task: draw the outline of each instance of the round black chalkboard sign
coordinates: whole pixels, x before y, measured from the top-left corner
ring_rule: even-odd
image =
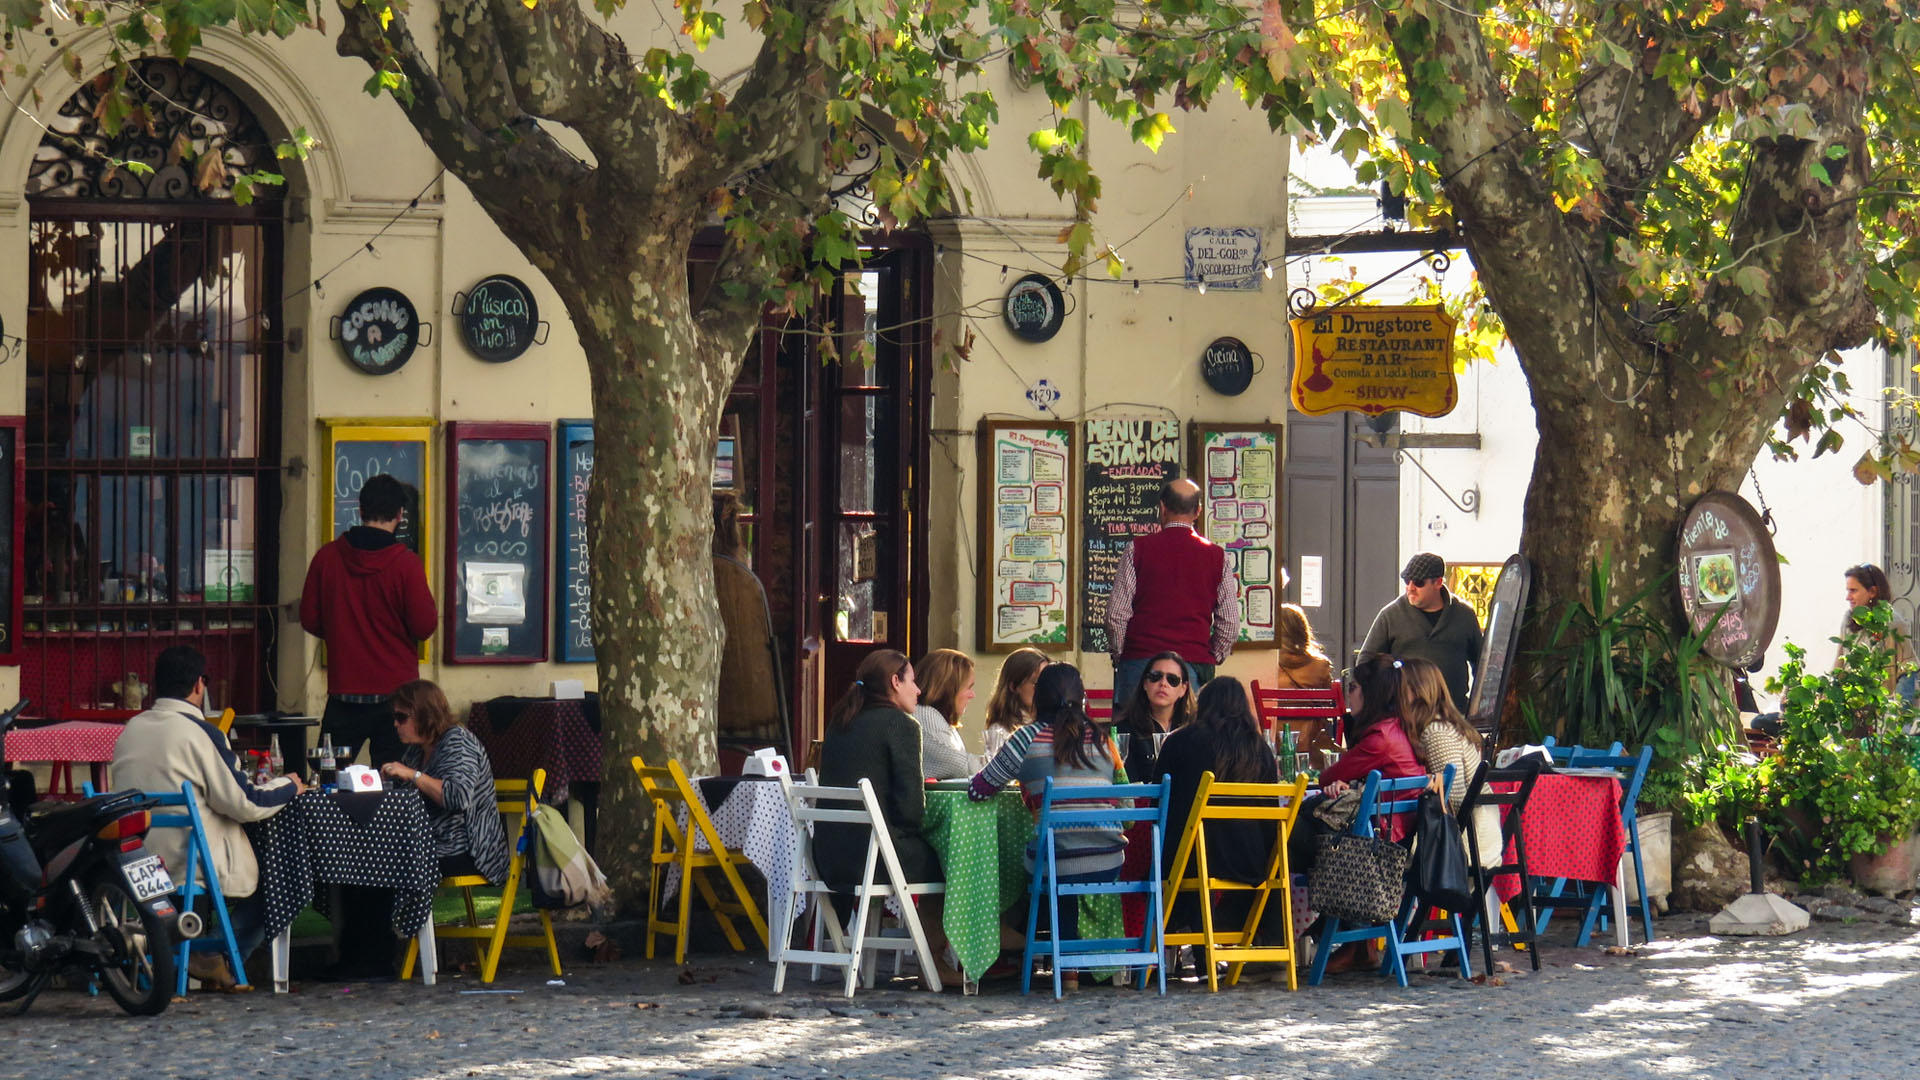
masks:
[[[531,289],[519,279],[506,275],[495,275],[483,279],[471,289],[458,313],[464,337],[470,350],[483,361],[503,363],[517,358],[533,344],[539,322],[537,306]]]
[[[392,288],[378,287],[365,290],[354,297],[339,317],[338,336],[349,362],[365,374],[378,375],[393,373],[405,365],[419,346],[421,333],[417,309],[404,293]]]
[[[1249,348],[1240,340],[1230,337],[1222,337],[1213,341],[1203,353],[1201,360],[1202,375],[1208,386],[1216,392],[1228,396],[1240,395],[1249,387],[1254,371],[1253,357]]]
[[[1769,532],[1761,516],[1737,493],[1712,490],[1695,502],[1683,520],[1677,538],[1677,583],[1683,611],[1695,634],[1712,629],[1703,651],[1717,661],[1732,668],[1747,668],[1761,658],[1778,625],[1782,595],[1779,561]]]
[[[1037,343],[1051,339],[1063,325],[1065,313],[1064,297],[1058,287],[1047,275],[1028,274],[1013,284],[1005,299],[1004,318],[1010,329],[1022,339]]]

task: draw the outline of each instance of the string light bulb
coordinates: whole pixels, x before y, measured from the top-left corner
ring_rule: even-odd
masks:
[[[1003,264],[1000,268],[999,279],[1000,283],[1004,283],[1007,277],[1009,270],[1009,265]]]
[[[382,258],[380,253],[371,241],[365,243],[365,250],[377,260]]]
[[[1274,276],[1274,270],[1271,261],[1268,261],[1263,264],[1263,273],[1266,279],[1271,280]]]
[[[1198,280],[1197,289],[1199,294],[1205,295],[1207,288],[1206,278],[1202,275]]]
[[[1132,281],[1132,288],[1131,290],[1133,295],[1139,295],[1141,292],[1141,284],[1140,280],[1136,279]]]

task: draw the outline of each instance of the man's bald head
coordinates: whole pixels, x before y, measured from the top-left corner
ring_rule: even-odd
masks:
[[[1165,482],[1161,489],[1159,502],[1163,521],[1192,521],[1197,519],[1200,508],[1201,490],[1198,484],[1188,478],[1178,478]]]

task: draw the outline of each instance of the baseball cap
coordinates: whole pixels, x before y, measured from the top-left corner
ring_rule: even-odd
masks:
[[[1411,557],[1399,575],[1406,582],[1425,581],[1444,576],[1445,570],[1444,560],[1436,554],[1424,552]]]

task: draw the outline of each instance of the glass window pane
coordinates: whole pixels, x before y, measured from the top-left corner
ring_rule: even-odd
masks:
[[[893,539],[890,530],[870,522],[842,522],[839,528],[836,563],[836,590],[835,631],[838,641],[888,641],[892,595]]]
[[[255,481],[250,477],[193,476],[180,478],[177,514],[180,533],[174,556],[180,601],[215,603],[251,603],[255,595]]]
[[[840,507],[843,511],[887,511],[894,503],[881,501],[883,492],[894,500],[893,457],[880,453],[881,448],[897,448],[893,419],[894,409],[889,399],[874,396],[849,394],[841,398],[838,435]]]
[[[897,362],[891,354],[897,305],[889,303],[883,292],[890,283],[891,270],[873,269],[845,276],[842,303],[842,351],[841,382],[843,386],[867,386],[890,385]]]

